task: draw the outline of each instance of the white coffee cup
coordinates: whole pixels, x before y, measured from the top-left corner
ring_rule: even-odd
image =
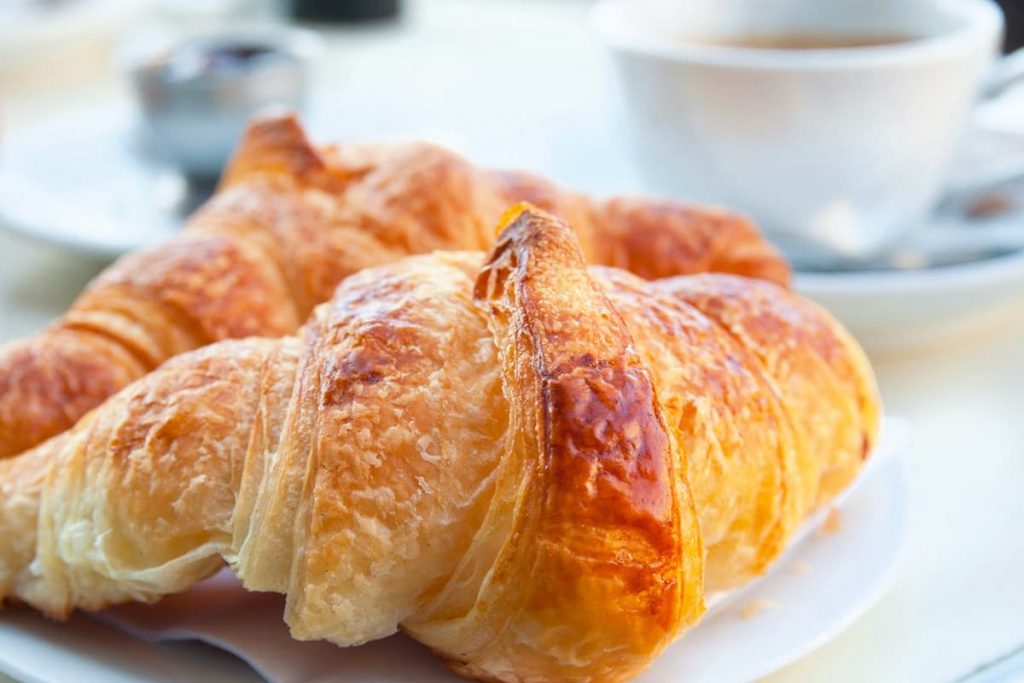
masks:
[[[986,0],[601,0],[593,7],[592,22],[614,53],[640,171],[654,191],[682,198],[726,205],[750,214],[774,240],[805,253],[870,256],[922,222],[937,201],[978,88],[997,51],[1004,21],[997,5]],[[745,38],[797,34],[908,38],[875,46],[820,49],[785,49],[735,46]]]

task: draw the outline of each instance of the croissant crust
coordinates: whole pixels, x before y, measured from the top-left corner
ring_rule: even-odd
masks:
[[[619,269],[585,265],[577,239],[566,225],[536,208],[520,207],[509,214],[490,254],[437,252],[362,271],[342,282],[331,301],[318,307],[297,336],[221,342],[173,359],[121,391],[58,438],[0,464],[0,595],[28,603],[54,616],[177,592],[227,563],[249,589],[286,593],[285,618],[295,637],[354,645],[404,629],[469,677],[504,681],[623,680],[639,672],[701,616],[706,593],[735,586],[764,571],[808,514],[853,480],[876,438],[879,408],[871,372],[860,349],[826,312],[776,284],[716,273],[648,281]]]

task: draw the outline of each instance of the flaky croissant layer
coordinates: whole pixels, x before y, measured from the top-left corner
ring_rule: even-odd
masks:
[[[188,223],[185,230],[164,244],[124,257],[93,281],[65,315],[38,335],[0,347],[0,458],[9,457],[69,428],[81,415],[130,382],[176,355],[225,338],[293,335],[314,306],[328,299],[341,279],[363,268],[438,249],[486,249],[491,245],[493,225],[510,203],[528,199],[571,222],[590,261],[626,268],[648,278],[708,271],[730,272],[786,282],[788,266],[745,219],[727,212],[664,201],[624,198],[596,201],[529,175],[481,169],[446,149],[423,143],[384,145],[362,144],[313,147],[295,118],[281,115],[253,123],[216,194]]]
[[[639,672],[703,613],[705,592],[735,586],[766,569],[807,514],[853,480],[877,435],[878,407],[871,373],[859,348],[824,311],[774,284],[720,274],[648,282],[618,269],[584,266],[577,240],[566,226],[536,209],[514,210],[492,253],[433,253],[362,272],[346,280],[295,337],[224,342],[181,356],[117,394],[70,431],[0,466],[0,592],[55,615],[178,592],[228,563],[249,589],[286,593],[286,619],[296,637],[354,645],[404,629],[468,676],[501,681],[622,680]]]

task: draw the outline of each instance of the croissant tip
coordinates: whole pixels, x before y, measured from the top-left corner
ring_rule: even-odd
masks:
[[[289,108],[279,105],[272,105],[258,111],[249,121],[241,137],[237,152],[242,152],[248,147],[254,146],[263,147],[271,146],[278,147],[312,146],[297,112]]]
[[[248,125],[249,129],[259,126],[288,124],[301,128],[301,124],[299,114],[293,109],[284,105],[277,104],[273,104],[262,108],[253,115]]]
[[[514,224],[519,217],[525,213],[543,213],[539,208],[527,201],[520,201],[505,210],[497,224],[495,235],[500,239],[509,227]]]
[[[536,234],[542,232],[558,231],[574,237],[575,233],[562,219],[527,201],[521,201],[506,210],[499,221],[496,230],[498,244],[513,238],[514,234],[531,233]]]
[[[582,252],[574,232],[566,223],[550,213],[528,202],[520,202],[506,210],[498,224],[498,237],[477,277],[473,297],[480,299],[492,298],[502,288],[510,272],[528,261],[544,263],[543,268],[554,268],[563,272],[566,268],[585,269]]]
[[[285,172],[301,175],[311,169],[323,167],[322,159],[309,138],[299,116],[295,111],[283,106],[273,106],[260,110],[249,122],[224,172],[222,187],[229,185],[250,174],[264,171]]]

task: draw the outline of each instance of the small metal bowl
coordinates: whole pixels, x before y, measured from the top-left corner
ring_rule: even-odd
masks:
[[[211,178],[218,175],[229,157],[248,120],[259,110],[272,105],[281,105],[298,110],[302,108],[307,93],[309,64],[320,51],[321,41],[316,33],[302,29],[274,26],[231,29],[174,37],[142,36],[121,51],[120,59],[133,85],[141,111],[143,148],[159,160],[175,166],[190,176]]]

